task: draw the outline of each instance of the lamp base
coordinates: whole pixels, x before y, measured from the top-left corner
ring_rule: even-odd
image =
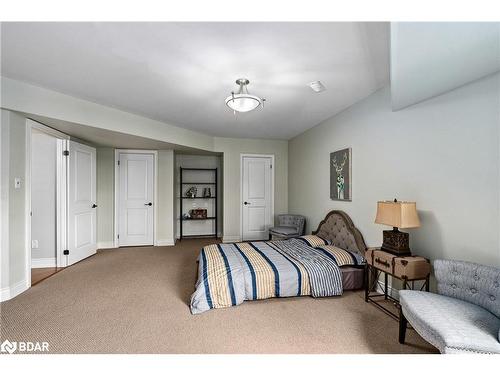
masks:
[[[395,255],[402,256],[407,256],[412,255],[409,246],[409,234],[404,232],[400,232],[397,227],[392,230],[383,230],[383,243],[381,249]]]

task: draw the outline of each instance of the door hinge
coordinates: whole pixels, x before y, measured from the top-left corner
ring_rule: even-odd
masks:
[[[117,238],[118,240],[120,237],[118,233]]]
[[[69,250],[64,250],[63,253],[63,255],[69,255]]]
[[[64,156],[69,156],[69,151],[68,150],[64,150],[63,153]]]
[[[270,169],[274,168],[273,167],[272,163],[270,166]]]
[[[118,167],[120,164],[120,160],[118,160],[117,163]]]

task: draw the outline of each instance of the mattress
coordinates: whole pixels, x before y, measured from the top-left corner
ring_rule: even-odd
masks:
[[[297,238],[283,241],[256,242],[208,245],[203,248],[199,257],[198,278],[190,305],[193,315],[215,308],[223,308],[237,305],[246,300],[254,300],[278,297],[287,297],[309,295],[315,297],[340,296],[344,290],[357,289],[363,287],[363,268],[358,266],[338,266],[339,259],[323,248],[313,248]],[[352,255],[353,263],[359,264],[356,256]]]

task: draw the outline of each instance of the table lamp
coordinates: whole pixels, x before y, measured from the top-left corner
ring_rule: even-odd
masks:
[[[397,201],[395,198],[394,201],[379,201],[377,204],[377,211],[375,223],[392,226],[394,230],[383,230],[383,243],[381,249],[396,255],[402,256],[411,254],[409,246],[409,234],[404,232],[400,232],[398,228],[415,228],[420,226],[420,222],[416,208],[416,202],[411,202]]]

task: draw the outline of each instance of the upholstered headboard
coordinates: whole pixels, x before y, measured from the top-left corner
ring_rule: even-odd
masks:
[[[367,247],[360,232],[354,225],[350,217],[345,212],[338,210],[333,210],[326,215],[325,219],[320,222],[317,230],[311,233],[331,241],[333,245],[349,251],[355,251],[364,256]]]

